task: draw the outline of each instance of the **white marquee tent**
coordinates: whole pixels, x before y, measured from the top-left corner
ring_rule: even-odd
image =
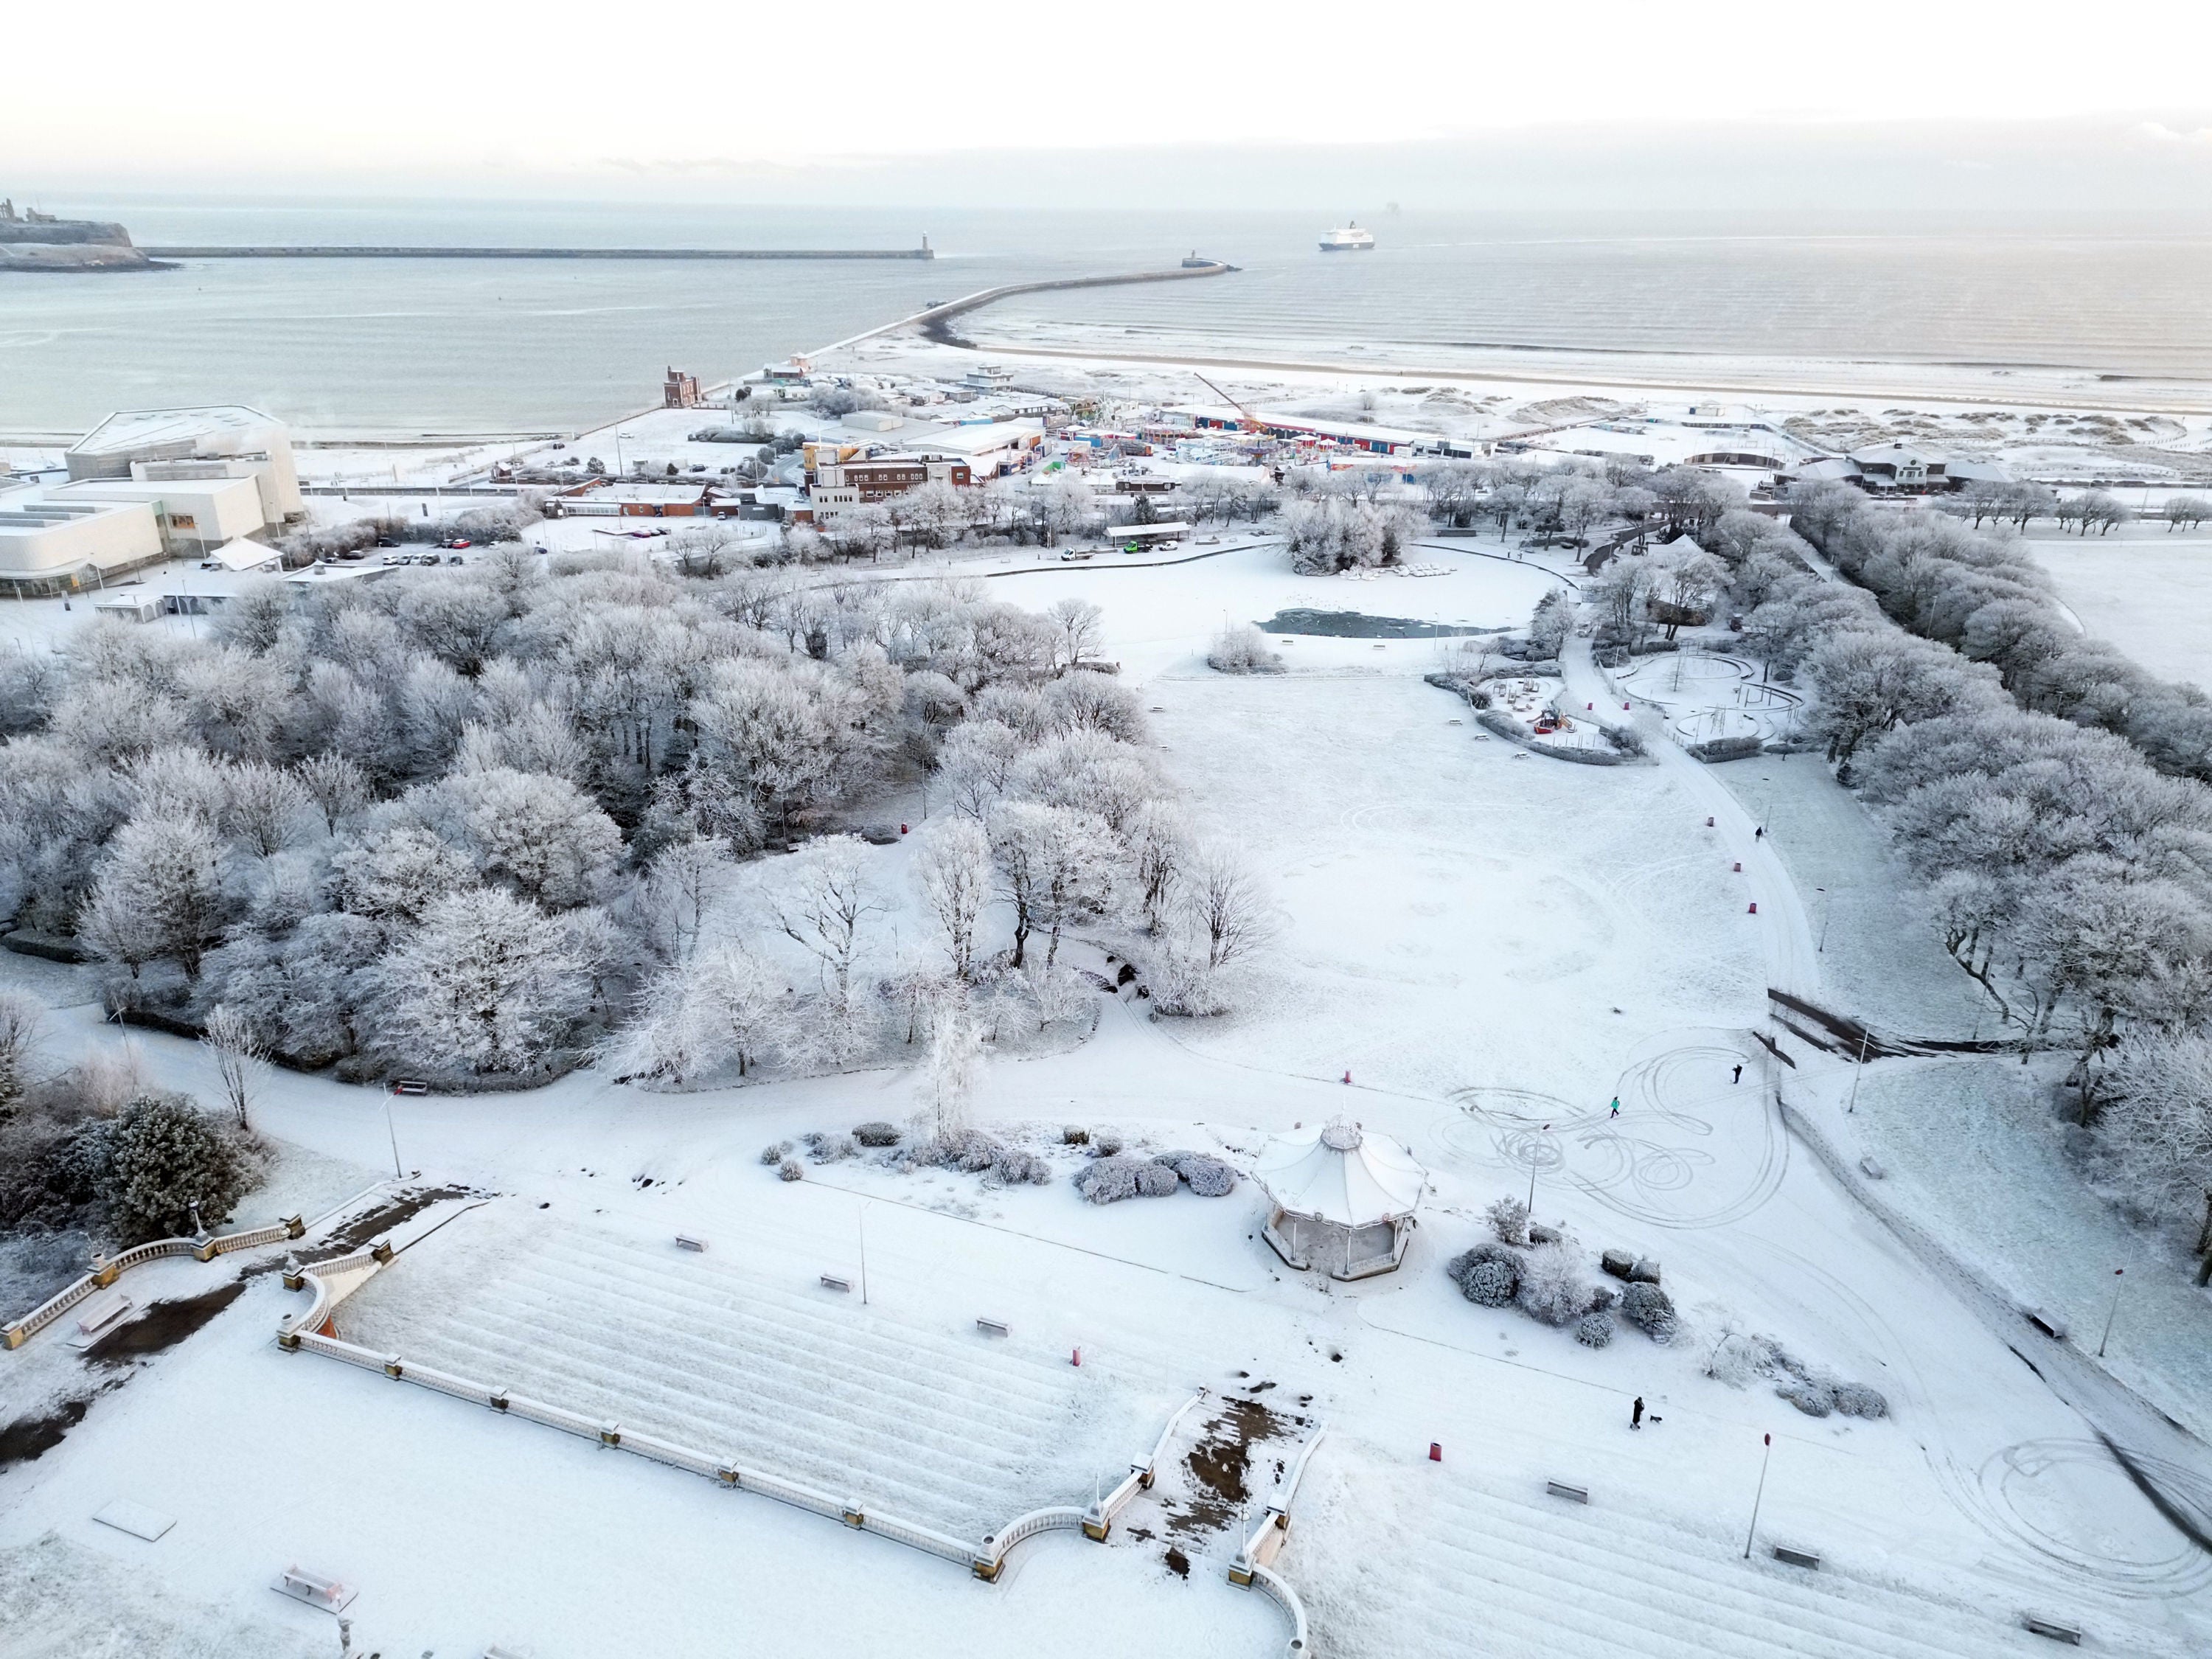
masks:
[[[1400,1264],[1412,1234],[1425,1183],[1425,1171],[1404,1146],[1340,1119],[1321,1129],[1273,1137],[1261,1151],[1252,1172],[1272,1204],[1264,1237],[1286,1263],[1301,1270],[1320,1267],[1339,1279],[1357,1279],[1393,1270]]]

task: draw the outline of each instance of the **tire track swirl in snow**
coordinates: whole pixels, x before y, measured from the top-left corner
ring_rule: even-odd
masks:
[[[2029,1547],[2045,1563],[2075,1578],[2125,1595],[2150,1599],[2198,1591],[2212,1582],[2212,1560],[2178,1531],[2156,1542],[2139,1536],[2134,1547],[2119,1547],[2118,1540],[2092,1544],[2073,1529],[2056,1530],[2047,1518],[2075,1506],[2076,1496],[2045,1481],[2053,1472],[2085,1473],[2125,1484],[2109,1449],[2094,1439],[2049,1439],[2019,1442],[1990,1455],[1974,1478],[1984,1512],[1994,1529]],[[2201,1512],[2212,1512],[2212,1484],[2183,1464],[2137,1454],[2133,1458],[2169,1497],[2179,1497]]]
[[[1578,1110],[1554,1097],[1515,1089],[1476,1085],[1453,1093],[1461,1110],[1438,1125],[1432,1135],[1460,1158],[1481,1167],[1563,1178],[1615,1212],[1650,1225],[1680,1230],[1725,1226],[1753,1212],[1771,1199],[1786,1174],[1789,1146],[1778,1115],[1761,1088],[1703,1081],[1741,1060],[1738,1050],[1717,1045],[1692,1045],[1670,1050],[1631,1066],[1620,1090],[1625,1115],[1617,1120],[1607,1110]],[[1745,1105],[1758,1114],[1750,1135],[1723,1133],[1738,1127]]]

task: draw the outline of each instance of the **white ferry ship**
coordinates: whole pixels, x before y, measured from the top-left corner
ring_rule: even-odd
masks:
[[[1370,251],[1376,246],[1372,234],[1352,223],[1343,228],[1333,229],[1323,237],[1319,245],[1322,252]]]

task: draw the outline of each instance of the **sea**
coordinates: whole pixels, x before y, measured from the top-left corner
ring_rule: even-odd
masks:
[[[1987,220],[1682,214],[1373,214],[1374,252],[1322,254],[1327,216],[1261,213],[747,208],[709,205],[116,198],[52,203],[59,211],[124,222],[139,243],[914,247],[927,236],[933,261],[734,262],[213,260],[155,272],[0,276],[0,437],[73,433],[118,407],[227,401],[252,402],[306,431],[372,434],[572,432],[654,403],[666,367],[719,380],[870,328],[936,301],[999,283],[1168,265],[1194,252],[1240,267],[1224,279],[1021,296],[975,318],[978,333],[1119,349],[1360,362],[1365,354],[1530,353],[1972,367],[2212,385],[2212,223],[2119,219]]]

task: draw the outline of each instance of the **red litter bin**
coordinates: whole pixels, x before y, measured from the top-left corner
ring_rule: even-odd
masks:
[[[1748,910],[1748,914],[1756,915],[1758,910],[1757,902],[1754,901],[1749,904]]]
[[[1429,1461],[1440,1463],[1442,1460],[1442,1456],[1440,1443],[1432,1442],[1430,1445],[1428,1457]]]

